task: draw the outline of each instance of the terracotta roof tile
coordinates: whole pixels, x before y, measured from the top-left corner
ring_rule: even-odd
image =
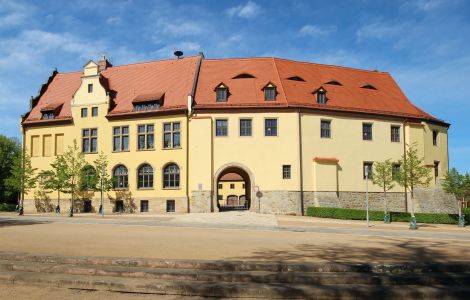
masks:
[[[243,177],[240,175],[236,173],[228,173],[224,175],[218,180],[221,181],[244,181]]]

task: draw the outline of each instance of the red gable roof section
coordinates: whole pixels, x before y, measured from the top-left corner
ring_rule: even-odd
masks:
[[[449,125],[418,108],[409,101],[389,73],[310,63],[274,58],[240,58],[238,59],[212,59],[202,60],[197,83],[197,87],[194,101],[196,110],[203,108],[216,108],[291,107],[397,116],[414,120],[428,120]],[[133,102],[143,101],[153,98],[165,97],[164,104],[158,111],[187,109],[187,95],[191,93],[198,62],[200,56],[181,58],[109,67],[101,73],[106,89],[110,92],[112,103],[108,117],[123,115],[140,114],[145,112],[133,112]],[[32,123],[40,121],[42,108],[63,106],[57,119],[71,119],[70,103],[73,96],[80,85],[82,72],[57,74],[39,100],[38,104],[29,113],[24,123]],[[216,102],[215,88],[222,82],[229,88],[228,102]],[[269,82],[276,86],[277,94],[275,101],[265,101],[263,89]],[[317,104],[314,91],[321,87],[325,89],[328,100],[327,104]],[[237,74],[252,74],[255,78],[237,78]],[[373,85],[377,90],[360,88],[365,85]],[[306,81],[289,80],[293,77],[299,77]],[[342,85],[326,84],[333,80],[338,82]]]
[[[141,100],[150,96],[155,98],[165,96],[165,106],[159,110],[185,109],[187,105],[187,97],[191,92],[196,66],[199,56],[175,59],[149,62],[110,67],[103,71],[101,75],[112,97],[114,104],[108,115],[115,115],[132,113],[134,100]],[[54,119],[71,119],[71,100],[81,83],[82,72],[75,72],[71,73],[58,73],[39,100],[38,104],[31,111],[24,122],[26,124],[41,121],[41,109],[48,107],[56,107],[63,104],[60,114]]]

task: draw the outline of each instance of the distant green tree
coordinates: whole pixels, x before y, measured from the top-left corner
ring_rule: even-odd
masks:
[[[454,195],[458,202],[459,226],[464,226],[465,222],[462,215],[462,204],[465,200],[466,195],[470,194],[470,174],[463,175],[458,172],[454,167],[446,174],[443,184],[443,189],[447,192]]]
[[[36,186],[37,178],[35,174],[37,169],[32,167],[30,156],[25,151],[24,157],[20,151],[13,159],[11,172],[9,176],[5,181],[5,187],[12,192],[17,193],[20,199],[22,192],[26,194],[27,193]],[[23,204],[18,198],[19,208],[19,214],[23,216]]]
[[[14,157],[21,155],[22,150],[19,141],[15,138],[9,138],[3,135],[0,135],[0,202],[14,203],[14,201],[18,199],[18,191],[9,189],[6,185],[6,180],[10,175],[12,170]]]
[[[74,206],[74,200],[81,188],[82,180],[81,180],[83,175],[82,171],[86,164],[83,153],[82,153],[77,145],[76,140],[74,140],[73,146],[69,146],[65,152],[57,158],[58,168],[65,174],[64,183],[64,192],[71,194],[71,202],[69,216],[73,218]]]
[[[381,187],[383,191],[384,209],[384,223],[390,223],[390,216],[388,210],[388,204],[386,195],[388,191],[392,189],[395,185],[393,176],[392,171],[393,166],[391,161],[388,159],[383,162],[375,162],[375,168],[373,168],[373,172],[372,181],[375,185],[377,185]]]
[[[399,184],[405,188],[405,191],[410,192],[411,196],[410,210],[411,216],[410,225],[410,229],[416,229],[416,218],[414,214],[414,193],[416,188],[421,187],[427,187],[432,180],[432,176],[430,172],[430,169],[423,164],[424,159],[419,157],[417,149],[416,144],[412,144],[407,147],[407,149],[399,161],[401,168],[400,172],[396,176],[396,180]]]

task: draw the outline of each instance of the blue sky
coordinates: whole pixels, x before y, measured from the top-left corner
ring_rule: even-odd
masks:
[[[98,1],[24,1],[0,0],[0,104],[1,134],[19,137],[19,117],[28,110],[29,97],[35,94],[56,66],[60,72],[80,70],[86,61],[104,55],[110,57],[114,65],[172,57],[173,50],[180,49],[188,56],[203,51],[207,58],[234,57],[271,56],[307,61],[391,72],[410,100],[426,111],[452,124],[449,137],[450,165],[464,172],[470,169],[470,1],[458,0],[374,1],[365,0],[333,1],[266,1],[260,0],[238,1]]]

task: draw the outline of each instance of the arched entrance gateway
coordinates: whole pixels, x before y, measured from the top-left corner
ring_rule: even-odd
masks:
[[[241,166],[227,166],[220,171],[216,176],[216,183],[215,187],[216,201],[215,205],[219,211],[245,210],[249,210],[251,206],[251,189],[252,181],[248,172]]]

